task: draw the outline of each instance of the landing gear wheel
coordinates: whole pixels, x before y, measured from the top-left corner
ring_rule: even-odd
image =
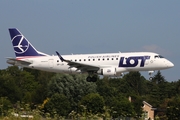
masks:
[[[96,82],[97,81],[97,77],[98,76],[94,75],[91,80],[92,82]]]
[[[153,77],[150,77],[149,80],[153,80]]]
[[[91,82],[91,77],[89,75],[86,79],[87,82]]]
[[[88,74],[89,74],[87,78],[86,79],[87,82],[96,82],[98,80],[98,76],[96,71],[89,71]]]
[[[97,80],[97,75],[93,75],[95,76],[90,77],[92,76],[88,76],[86,79],[87,82],[96,82]]]

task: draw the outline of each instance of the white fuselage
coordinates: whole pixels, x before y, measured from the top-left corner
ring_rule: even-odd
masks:
[[[135,71],[150,71],[166,69],[170,68],[174,66],[170,61],[155,53],[147,52],[134,52],[130,53],[116,53],[96,54],[92,54],[66,55],[62,55],[63,58],[68,60],[82,64],[94,66],[98,67],[100,69],[96,72],[102,75],[101,69],[105,69],[108,68],[106,72],[108,73],[108,70],[115,69],[116,74],[112,74],[115,75],[119,75],[124,72]],[[59,56],[40,56],[36,57],[21,57],[15,58],[22,61],[24,61],[32,63],[28,65],[24,64],[19,63],[21,62],[16,61],[16,63],[14,63],[14,65],[41,70],[53,72],[85,72],[81,70],[79,70],[75,67],[73,67],[69,66],[67,62],[63,62],[57,57]],[[107,74],[103,73],[105,74],[103,75],[109,75]]]
[[[123,74],[124,72],[135,71],[149,71],[150,76],[152,72],[156,70],[168,69],[174,66],[174,64],[160,55],[156,53],[148,52],[140,52],[118,53],[113,53],[97,54],[65,55],[61,55],[56,51],[57,56],[51,56],[37,50],[25,37],[17,28],[9,28],[9,31],[16,58],[7,58],[7,63],[14,65],[19,66],[35,69],[46,71],[55,72],[71,72],[69,73],[76,72],[82,72],[82,73],[86,72],[88,73],[88,77],[86,79],[87,82],[93,82],[97,81],[97,74],[107,76],[119,76]]]

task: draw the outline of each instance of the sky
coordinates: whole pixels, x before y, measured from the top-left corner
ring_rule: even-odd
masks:
[[[62,54],[104,53],[119,52],[137,52],[144,51],[155,52],[162,55],[169,60],[174,63],[175,66],[170,69],[160,71],[167,81],[176,81],[180,79],[180,71],[179,62],[180,56],[179,52],[180,40],[180,0],[148,0],[116,0],[112,1],[108,0],[91,0],[87,1],[83,0],[56,0],[52,1],[46,0],[34,0],[28,1],[18,0],[14,1],[6,0],[0,0],[0,40],[1,41],[0,48],[0,69],[5,69],[9,66],[6,62],[6,57],[15,57],[14,52],[10,38],[8,28],[18,28],[28,40],[32,43],[34,47],[40,51],[51,55],[58,51]],[[148,80],[148,72],[141,72],[143,76],[145,76]]]

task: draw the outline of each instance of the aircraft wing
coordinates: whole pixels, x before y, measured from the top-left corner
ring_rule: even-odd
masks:
[[[86,64],[84,64],[76,62],[68,61],[64,61],[67,62],[69,66],[77,68],[77,70],[86,71],[98,71],[99,69],[99,67]]]
[[[76,70],[87,71],[98,71],[100,67],[99,65],[99,67],[97,66],[90,65],[77,62],[75,62],[68,60],[64,59],[56,50],[56,52],[59,58],[62,62],[67,62],[70,67],[74,67],[78,69]]]
[[[8,63],[13,65],[18,64],[24,65],[28,65],[32,64],[32,62],[23,60],[19,60],[15,58],[6,58],[8,59],[7,62]]]

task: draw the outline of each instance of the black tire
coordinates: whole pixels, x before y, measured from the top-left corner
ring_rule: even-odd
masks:
[[[93,76],[91,80],[92,82],[96,82],[97,80],[97,76]]]
[[[92,80],[92,79],[89,75],[86,79],[87,82],[91,82]]]

